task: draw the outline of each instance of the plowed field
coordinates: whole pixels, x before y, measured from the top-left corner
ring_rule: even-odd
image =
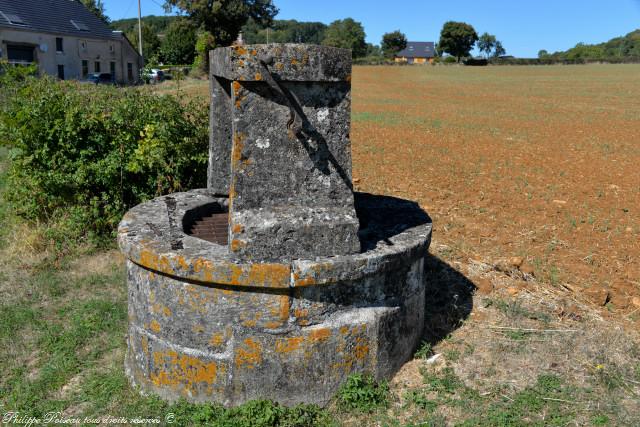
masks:
[[[522,271],[532,271],[538,282],[570,290],[596,304],[607,306],[609,312],[631,314],[640,308],[640,92],[640,65],[592,65],[586,66],[508,67],[360,67],[354,68],[352,130],[354,175],[358,190],[416,199],[434,220],[434,245],[444,249],[445,259],[500,265],[502,258],[523,257]]]

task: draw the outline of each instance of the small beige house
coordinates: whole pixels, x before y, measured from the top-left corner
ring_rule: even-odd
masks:
[[[0,0],[0,58],[15,64],[37,64],[40,72],[56,76],[62,79],[84,79],[91,73],[110,73],[115,81],[126,85],[139,81],[141,58],[122,32],[112,31],[107,24],[97,17],[76,0]]]

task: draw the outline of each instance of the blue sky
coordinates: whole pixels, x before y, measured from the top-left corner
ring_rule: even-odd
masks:
[[[535,57],[541,48],[549,51],[566,50],[579,42],[599,43],[640,28],[640,0],[542,0],[534,1],[512,0],[487,0],[483,1],[461,0],[441,1],[413,0],[380,1],[374,0],[274,0],[280,11],[276,19],[293,19],[328,23],[350,16],[364,25],[368,42],[379,44],[383,33],[399,29],[404,32],[410,41],[437,41],[443,23],[449,20],[463,21],[472,24],[479,34],[486,31],[497,36],[503,43],[509,54],[522,57]],[[137,0],[103,0],[108,15],[113,19],[137,16]],[[162,0],[142,0],[143,15],[163,15]]]

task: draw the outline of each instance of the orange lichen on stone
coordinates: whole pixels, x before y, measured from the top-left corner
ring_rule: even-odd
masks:
[[[282,322],[273,321],[269,321],[264,324],[264,327],[268,329],[275,329],[280,327],[281,325],[282,327]]]
[[[192,331],[195,333],[200,333],[204,332],[205,329],[203,325],[197,324],[192,327]]]
[[[142,336],[141,339],[141,344],[142,350],[148,357],[149,352],[148,345],[148,339],[146,336]]]
[[[170,350],[165,352],[153,352],[153,359],[154,370],[150,374],[151,381],[157,386],[168,386],[176,388],[180,385],[192,390],[197,384],[202,383],[211,385],[216,382],[218,371],[224,371],[224,369],[219,369],[218,365],[214,362],[207,363],[195,357],[176,353],[175,351]]]
[[[287,295],[282,295],[280,298],[280,320],[284,322],[288,320],[291,300],[289,296]]]
[[[246,55],[248,50],[241,45],[235,45],[234,48],[236,54],[239,55]]]
[[[300,276],[298,273],[294,273],[293,277],[294,281],[294,286],[298,286],[301,287],[313,285],[315,284],[315,280],[313,277],[309,276],[303,277],[305,278],[300,278]]]
[[[308,309],[305,309],[298,308],[294,309],[294,316],[297,318],[306,318],[308,315]]]
[[[344,335],[348,333],[349,329],[347,326],[342,326],[341,328],[340,326],[339,332]]]
[[[235,233],[242,233],[244,230],[244,226],[241,224],[240,224],[237,223],[232,226],[232,232]]]
[[[255,79],[256,81],[260,81],[262,80],[262,76],[261,73],[256,73],[255,75]]]
[[[223,344],[224,342],[224,334],[220,332],[212,335],[211,340],[210,338],[209,343],[213,346],[219,346]]]
[[[154,319],[150,322],[149,327],[153,332],[158,333],[160,332],[161,328],[160,324]]]
[[[238,348],[236,352],[235,359],[235,363],[238,368],[244,367],[245,366],[250,369],[254,368],[262,362],[262,350],[260,344],[254,341],[250,338],[248,338],[243,341],[245,348]]]
[[[277,353],[288,353],[296,350],[300,348],[300,346],[304,341],[304,337],[293,337],[289,338],[277,339],[275,349]]]
[[[238,166],[242,157],[242,151],[244,147],[243,140],[244,142],[245,137],[244,133],[239,132],[234,133],[232,149],[232,165],[235,170]]]
[[[331,333],[331,331],[327,328],[318,328],[320,329],[315,329],[309,332],[309,340],[312,342],[317,342],[326,340],[330,337]]]
[[[234,95],[237,97],[242,87],[242,85],[237,81],[233,81],[232,86]]]
[[[357,359],[360,360],[364,360],[369,353],[369,345],[365,344],[362,343],[355,346],[354,350],[354,354]]]
[[[279,71],[283,70],[284,66],[284,64],[280,62],[279,62],[275,64],[275,68]]]
[[[246,247],[246,242],[243,241],[238,239],[234,239],[231,241],[230,248],[233,252],[236,252],[240,250],[245,247]]]
[[[179,256],[175,258],[177,263],[183,270],[188,271],[190,268],[189,264],[188,264],[183,256]]]

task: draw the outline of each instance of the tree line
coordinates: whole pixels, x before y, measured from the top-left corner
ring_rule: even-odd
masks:
[[[320,44],[351,49],[354,58],[379,58],[388,60],[407,46],[407,37],[399,30],[384,34],[379,45],[367,43],[365,30],[362,24],[351,18],[337,20],[327,25],[320,22],[301,22],[294,20],[274,20],[278,10],[271,0],[224,0],[212,2],[185,0],[165,0],[164,6],[167,11],[178,11],[181,15],[172,17],[145,17],[142,28],[143,53],[148,63],[188,64],[193,63],[204,70],[208,69],[208,51],[214,47],[230,45],[242,31],[245,43],[290,42]],[[458,61],[468,56],[475,45],[486,58],[504,55],[505,50],[501,42],[493,35],[486,33],[479,36],[473,27],[467,23],[450,21],[444,24],[436,50],[438,55],[448,54]],[[112,22],[112,27],[123,31],[134,45],[138,45],[137,23],[134,18]],[[94,12],[104,15],[104,10],[99,0],[81,0]]]
[[[537,57],[541,60],[572,61],[592,60],[613,61],[624,59],[635,59],[640,60],[640,30],[636,30],[621,37],[617,37],[603,43],[590,45],[589,44],[579,43],[574,47],[565,51],[560,51],[551,53],[546,50],[540,50]]]

